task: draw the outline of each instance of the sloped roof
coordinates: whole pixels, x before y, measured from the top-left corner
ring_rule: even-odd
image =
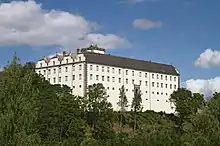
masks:
[[[114,56],[106,54],[101,54],[90,52],[83,52],[84,56],[85,54],[86,60],[89,63],[91,63],[105,65],[118,67],[131,69],[144,71],[149,72],[161,73],[164,74],[175,75],[179,76],[179,74],[176,70],[172,65],[162,64],[149,61],[139,60],[128,58],[116,56]]]

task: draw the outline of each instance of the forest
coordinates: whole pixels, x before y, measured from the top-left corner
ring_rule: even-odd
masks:
[[[193,93],[186,89],[180,88],[171,95],[170,100],[176,107],[176,114],[157,113],[153,111],[142,111],[142,101],[143,97],[138,93],[134,94],[131,111],[127,110],[128,103],[123,85],[120,90],[120,93],[117,98],[120,111],[113,111],[111,103],[108,102],[108,96],[105,89],[102,84],[95,84],[89,86],[85,97],[81,97],[73,95],[71,90],[68,86],[52,85],[46,80],[35,72],[35,64],[30,62],[22,65],[16,55],[9,64],[0,73],[0,145],[5,146],[181,146],[220,146],[220,93],[214,93],[212,98],[205,100],[203,95],[197,93]]]

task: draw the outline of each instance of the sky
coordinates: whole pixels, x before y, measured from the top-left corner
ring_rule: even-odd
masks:
[[[56,1],[52,0],[24,1],[18,1],[3,0],[0,4],[0,68],[4,67],[11,60],[16,51],[16,53],[23,63],[29,61],[36,61],[41,58],[63,50],[74,51],[78,48],[82,47],[86,47],[92,44],[96,44],[101,47],[106,48],[108,53],[115,55],[170,64],[176,67],[180,71],[182,85],[191,91],[201,93],[208,97],[215,91],[220,91],[220,30],[220,17],[219,0],[68,0]]]

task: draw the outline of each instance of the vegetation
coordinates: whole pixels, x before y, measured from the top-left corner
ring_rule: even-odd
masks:
[[[220,145],[220,93],[215,93],[209,101],[205,101],[202,94],[194,94],[183,88],[179,89],[172,94],[170,100],[176,107],[176,115],[161,113],[156,113],[152,111],[142,111],[142,98],[140,92],[135,90],[131,111],[127,111],[128,103],[125,91],[122,85],[118,99],[119,112],[114,112],[111,103],[108,102],[108,96],[105,89],[102,84],[95,84],[88,87],[88,91],[85,98],[72,95],[71,89],[66,86],[56,85],[52,85],[41,76],[34,72],[34,63],[28,63],[24,65],[19,64],[18,60],[15,56],[13,60],[0,74],[0,145],[9,146],[61,146],[154,146],[177,146],[181,145],[200,146],[213,146]]]

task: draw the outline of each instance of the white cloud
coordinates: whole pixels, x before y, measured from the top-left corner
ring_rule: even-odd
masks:
[[[201,53],[199,57],[195,62],[195,64],[194,62],[195,66],[201,67],[203,68],[207,68],[220,66],[220,51],[218,51],[210,49],[206,49],[203,53]]]
[[[163,25],[164,24],[160,21],[154,21],[142,18],[138,19],[137,19],[133,21],[133,25],[135,29],[136,28],[146,30],[156,28],[162,27]]]
[[[97,33],[97,24],[93,22],[87,20],[83,17],[75,14],[63,11],[53,10],[46,10],[42,9],[41,4],[38,4],[34,1],[28,1],[24,2],[20,1],[12,1],[14,2],[0,4],[0,45],[11,45],[26,44],[32,46],[47,46],[56,45],[60,46],[64,48],[73,49],[80,47],[85,47],[91,44],[96,44],[101,47],[109,49],[130,47],[130,42],[124,38],[113,34],[105,34]]]
[[[210,98],[213,94],[215,92],[220,92],[220,77],[218,77],[211,79],[207,80],[201,79],[195,79],[197,80],[193,79],[187,80],[185,83],[186,88],[194,93],[198,93],[205,94],[203,95],[207,98],[206,99]]]
[[[134,4],[144,2],[148,2],[146,1],[150,2],[153,2],[158,1],[160,0],[125,0],[128,2]]]

